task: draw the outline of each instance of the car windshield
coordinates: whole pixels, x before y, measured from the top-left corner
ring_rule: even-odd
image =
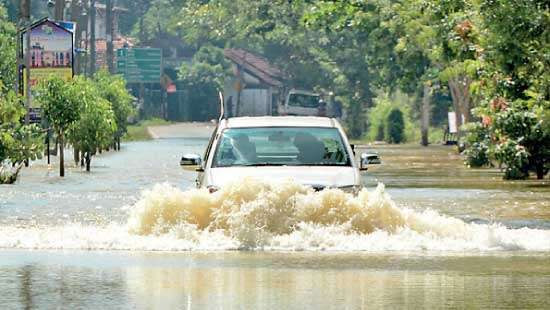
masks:
[[[291,94],[289,97],[289,103],[288,101],[289,106],[303,107],[312,108],[317,108],[319,105],[319,96],[315,95],[303,94]]]
[[[339,131],[335,128],[299,127],[264,127],[260,128],[234,128],[223,130],[211,167],[250,166],[351,166],[350,158]]]

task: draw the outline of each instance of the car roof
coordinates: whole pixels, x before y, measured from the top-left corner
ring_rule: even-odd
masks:
[[[315,127],[334,128],[338,127],[334,119],[326,117],[302,116],[259,116],[257,117],[236,117],[222,120],[219,127],[226,128],[267,127],[277,127],[282,126],[287,127]]]

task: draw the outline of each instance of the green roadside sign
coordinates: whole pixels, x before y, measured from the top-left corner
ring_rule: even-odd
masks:
[[[160,81],[162,66],[162,50],[158,48],[124,48],[117,50],[117,73],[122,74],[128,83],[159,83]]]

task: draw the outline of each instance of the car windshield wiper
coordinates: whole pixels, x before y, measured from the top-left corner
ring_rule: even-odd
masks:
[[[238,165],[241,166],[284,166],[287,164],[279,163],[275,163],[262,162],[258,163],[250,163]]]
[[[320,163],[303,163],[300,165],[309,166],[350,166],[350,165],[346,163],[342,163],[326,162],[322,162]]]

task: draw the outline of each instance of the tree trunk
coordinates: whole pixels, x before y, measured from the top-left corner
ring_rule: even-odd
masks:
[[[455,111],[457,128],[460,136],[460,127],[465,123],[469,122],[471,117],[470,109],[471,103],[470,94],[469,89],[471,82],[470,78],[463,76],[457,76],[449,80],[448,84],[451,94],[453,105]]]
[[[74,158],[75,164],[77,167],[80,161],[80,151],[75,147],[74,146],[74,152],[73,156]]]
[[[429,132],[430,108],[430,106],[432,91],[431,85],[429,83],[425,83],[423,89],[422,107],[421,128],[421,144],[424,146],[428,146],[429,142],[428,136]]]
[[[540,163],[536,163],[535,169],[536,171],[537,179],[541,180],[542,179],[544,178],[544,163],[542,162]]]
[[[59,134],[58,141],[59,139],[59,149],[60,155],[59,153],[60,167],[60,177],[64,177],[65,173],[64,166],[64,132],[61,131]]]
[[[90,171],[90,167],[91,159],[90,152],[86,152],[86,171],[88,172]]]
[[[64,20],[64,16],[65,0],[56,0],[55,3],[54,16],[56,20],[61,21],[59,20]]]
[[[145,40],[144,20],[144,19],[143,15],[141,15],[141,17],[139,21],[139,38],[141,42],[144,42]]]
[[[91,0],[89,9],[90,27],[89,31],[90,33],[90,71],[89,75],[91,76],[95,73],[96,67],[96,35],[95,31],[96,23],[96,0]]]
[[[117,137],[117,148],[119,152],[121,148],[121,138],[119,137]]]
[[[106,8],[106,36],[107,40],[106,59],[109,73],[114,74],[114,67],[113,58],[114,60],[113,53],[114,55],[113,48],[113,4],[114,0],[105,0]]]

